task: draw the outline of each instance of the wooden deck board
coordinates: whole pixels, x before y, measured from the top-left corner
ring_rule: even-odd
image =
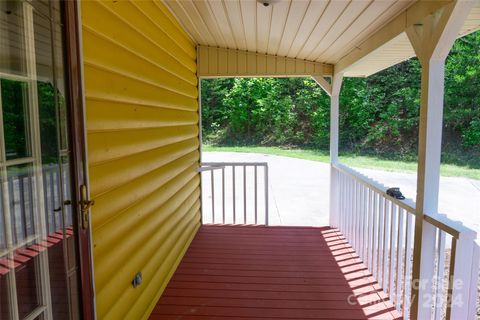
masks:
[[[391,303],[385,299],[380,287],[351,247],[337,230],[329,228],[279,227],[204,225],[199,231],[157,305],[151,314],[150,319],[189,319],[193,320],[216,319],[331,319],[402,319]]]

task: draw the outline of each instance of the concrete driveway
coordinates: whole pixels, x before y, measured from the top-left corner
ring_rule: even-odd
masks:
[[[275,225],[300,226],[328,226],[329,199],[329,164],[319,162],[286,157],[262,154],[222,152],[203,152],[202,157],[202,162],[268,162],[269,168],[269,186],[270,224]],[[461,221],[467,226],[480,233],[480,181],[466,178],[454,177],[442,177],[440,181],[440,194],[439,211],[452,219]],[[409,198],[415,199],[416,189],[416,174],[392,172],[356,168],[361,172],[383,184],[390,187],[400,187],[404,195]]]

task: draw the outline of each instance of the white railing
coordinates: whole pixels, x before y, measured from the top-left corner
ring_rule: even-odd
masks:
[[[13,245],[16,247],[21,247],[37,238],[35,231],[34,206],[33,201],[34,191],[33,193],[34,178],[33,173],[27,172],[8,177],[3,186],[8,189],[9,199],[9,206]],[[46,218],[46,225],[47,233],[51,234],[63,229],[65,227],[71,226],[73,222],[70,208],[66,208],[67,212],[62,213],[62,190],[69,190],[65,183],[68,181],[68,171],[61,171],[58,165],[46,165],[42,167],[44,199]],[[5,251],[6,245],[4,226],[0,224],[0,253]],[[3,204],[0,200],[0,213],[3,209]],[[62,180],[64,184],[63,189],[61,185]],[[3,216],[0,215],[0,222]],[[63,177],[59,176],[63,174]]]
[[[424,215],[424,235],[421,243],[422,255],[420,269],[431,275],[417,282],[412,280],[412,267],[415,262],[413,255],[415,224],[415,203],[410,199],[400,200],[386,194],[386,187],[346,166],[339,164],[332,164],[332,178],[335,182],[332,189],[333,208],[338,212],[331,224],[339,229],[351,244],[396,308],[406,319],[410,319],[410,309],[412,286],[418,286],[420,308],[418,319],[476,319],[479,247],[475,241],[476,233],[457,222],[450,220],[444,214]]]
[[[201,164],[199,171],[202,173],[202,223],[243,224],[260,224],[269,225],[269,220],[268,213],[269,209],[268,188],[268,164],[265,162],[206,162]]]

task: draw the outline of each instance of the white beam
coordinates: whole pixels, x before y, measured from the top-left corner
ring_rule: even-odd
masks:
[[[411,319],[425,319],[430,318],[431,310],[431,299],[434,273],[433,262],[435,258],[435,237],[436,229],[422,218],[425,213],[434,214],[438,213],[438,201],[440,170],[441,147],[443,122],[444,74],[445,60],[458,33],[473,5],[473,1],[457,1],[444,7],[407,28],[407,34],[418,58],[422,67],[419,132],[417,186],[414,246],[412,276],[412,296]]]
[[[414,4],[371,36],[360,45],[356,47],[349,53],[340,59],[334,66],[334,73],[345,72],[350,67],[356,64],[379,48],[406,31],[407,28],[421,21],[426,17],[430,15],[446,5],[453,2],[439,0],[435,1],[421,0]]]
[[[326,79],[322,76],[312,76],[312,77],[323,90],[330,96],[332,95],[332,85],[326,81]]]

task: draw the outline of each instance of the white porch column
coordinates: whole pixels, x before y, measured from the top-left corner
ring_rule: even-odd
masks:
[[[425,213],[438,214],[438,201],[440,170],[441,142],[443,123],[444,73],[445,60],[461,27],[473,4],[473,1],[456,1],[424,19],[421,24],[415,25],[407,29],[408,36],[422,67],[421,93],[419,131],[417,185],[416,210],[412,278],[411,319],[431,319],[431,300],[434,269],[436,228],[425,222],[423,217]]]
[[[330,200],[329,221],[329,225],[333,227],[338,227],[338,217],[339,213],[338,208],[339,197],[337,176],[333,167],[333,165],[338,163],[339,137],[339,96],[343,78],[343,74],[335,74],[332,80],[330,122],[330,161],[331,165],[330,170]]]
[[[430,303],[423,303],[431,300],[434,271],[436,228],[430,224],[423,221],[423,213],[438,213],[438,202],[441,146],[443,122],[444,70],[444,61],[428,61],[422,65],[422,73],[421,96],[418,156],[417,187],[415,230],[414,248],[413,279],[421,279],[421,283],[414,280],[412,287],[412,319],[415,319],[415,310],[419,310],[417,319],[430,319],[431,307]]]

